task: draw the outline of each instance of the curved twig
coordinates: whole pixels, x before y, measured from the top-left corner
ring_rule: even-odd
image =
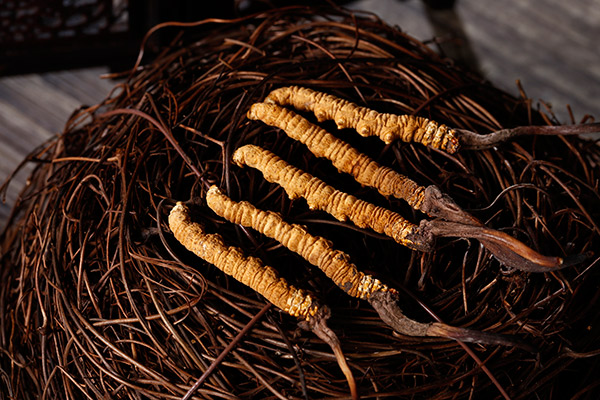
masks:
[[[573,135],[600,133],[600,123],[596,122],[576,125],[538,126],[522,126],[500,130],[486,134],[478,134],[472,131],[464,129],[455,129],[459,136],[460,143],[462,149],[473,150],[477,150],[489,148],[497,145],[516,137],[526,135],[542,135],[546,136]]]

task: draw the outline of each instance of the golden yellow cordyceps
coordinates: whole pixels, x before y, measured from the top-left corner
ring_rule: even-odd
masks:
[[[297,86],[290,86],[273,90],[267,97],[265,102],[291,106],[299,110],[313,112],[319,121],[334,120],[339,129],[348,128],[355,129],[361,136],[377,136],[387,144],[400,139],[405,142],[416,142],[454,154],[459,149],[459,141],[454,130],[442,124],[418,116],[381,113],[368,108],[359,106],[351,102],[328,94]]]
[[[257,103],[252,105],[247,114],[248,118],[261,121],[269,125],[281,128],[291,138],[305,144],[315,156],[329,159],[338,170],[353,176],[357,182],[363,185],[376,188],[383,195],[404,199],[410,206],[419,210],[423,202],[425,188],[419,185],[404,175],[400,174],[388,167],[382,166],[344,141],[336,137],[317,125],[313,124],[297,113],[275,104]]]
[[[253,257],[246,257],[239,248],[232,246],[227,246],[220,235],[206,233],[201,224],[191,221],[188,208],[184,204],[179,202],[171,211],[169,218],[169,226],[175,237],[182,245],[202,259],[212,264],[227,274],[261,294],[273,304],[293,316],[305,319],[309,319],[316,314],[320,306],[313,296],[287,283],[272,267],[264,265],[260,259]]]
[[[272,267],[264,265],[260,259],[253,257],[246,257],[239,248],[226,245],[219,234],[207,234],[201,224],[192,221],[187,207],[179,201],[171,211],[168,219],[170,228],[177,240],[186,248],[204,260],[212,264],[227,274],[261,294],[271,303],[293,316],[303,319],[307,327],[332,348],[337,361],[348,382],[352,398],[359,399],[354,377],[342,352],[340,343],[335,333],[327,327],[326,322],[330,313],[329,309],[315,300],[313,296],[300,289],[288,284]]]
[[[276,240],[286,247],[323,271],[334,283],[351,296],[367,300],[373,292],[388,290],[387,286],[375,278],[359,271],[346,253],[333,249],[333,243],[322,237],[312,235],[302,226],[285,222],[279,213],[259,210],[247,201],[237,202],[233,201],[219,190],[216,186],[212,186],[207,193],[206,198],[207,204],[215,213],[231,222],[252,228],[265,235]]]
[[[246,165],[260,170],[267,181],[279,184],[286,192],[291,199],[302,197],[306,200],[310,208],[325,211],[341,221],[349,220],[359,227],[372,229],[376,232],[385,234],[397,242],[414,249],[425,251],[429,251],[433,243],[433,237],[429,233],[420,231],[419,227],[404,219],[401,215],[387,209],[359,199],[353,196],[338,190],[319,179],[289,164],[268,150],[252,145],[247,145],[237,149],[233,155],[233,161],[240,166]]]

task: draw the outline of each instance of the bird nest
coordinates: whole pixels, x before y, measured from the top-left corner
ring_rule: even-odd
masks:
[[[195,398],[349,398],[348,386],[330,348],[313,334],[298,327],[297,320],[268,303],[262,296],[180,247],[169,228],[167,217],[176,200],[188,202],[194,219],[232,245],[274,267],[288,282],[313,292],[330,310],[329,327],[336,333],[362,398],[549,398],[560,394],[584,398],[597,390],[598,354],[598,258],[550,273],[530,273],[503,266],[476,239],[440,238],[431,252],[413,251],[385,237],[310,209],[304,200],[290,200],[282,188],[265,180],[259,172],[232,164],[231,155],[241,145],[256,144],[355,196],[396,211],[416,223],[425,217],[399,200],[380,196],[374,189],[361,186],[279,130],[245,117],[248,110],[275,88],[292,85],[314,88],[383,112],[420,115],[452,127],[483,133],[516,126],[557,124],[551,114],[535,110],[527,97],[514,98],[440,58],[423,44],[371,16],[334,9],[287,8],[230,21],[207,21],[183,28],[172,44],[148,64],[135,69],[101,104],[76,110],[63,132],[27,157],[36,167],[18,201],[2,239],[0,398],[55,398],[176,399],[189,394]],[[488,226],[506,232],[542,254],[566,256],[600,248],[600,213],[598,189],[600,149],[596,143],[576,136],[524,136],[484,150],[461,150],[452,155],[420,144],[397,142],[387,145],[323,121],[321,125],[379,162],[425,185],[435,185]],[[396,288],[402,310],[411,318],[518,337],[536,350],[532,352],[518,347],[463,343],[442,338],[408,336],[396,332],[383,322],[366,301],[349,297],[321,272],[274,241],[250,229],[227,222],[207,208],[204,195],[213,184],[236,200],[246,200],[324,237],[351,256],[358,268]]]

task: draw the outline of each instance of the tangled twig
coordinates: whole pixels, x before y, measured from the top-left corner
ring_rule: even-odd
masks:
[[[357,378],[357,391],[366,398],[427,398],[437,400],[477,398],[548,398],[561,393],[592,397],[600,360],[596,353],[599,333],[592,323],[597,317],[599,262],[596,258],[573,267],[541,276],[502,268],[476,241],[440,237],[433,252],[420,253],[310,210],[303,201],[291,202],[280,187],[264,181],[257,171],[231,166],[231,153],[243,143],[267,148],[296,166],[358,197],[416,220],[421,217],[403,202],[356,184],[283,133],[246,118],[245,112],[275,89],[291,85],[311,87],[384,113],[415,115],[453,127],[460,142],[462,129],[483,134],[517,126],[557,125],[559,121],[534,109],[534,101],[509,95],[446,63],[426,46],[371,16],[337,9],[297,7],[273,10],[233,21],[202,21],[200,28],[163,27],[161,33],[177,32],[172,44],[152,62],[135,68],[102,103],[75,111],[62,134],[35,150],[24,162],[36,166],[0,238],[0,397],[25,399],[56,398],[179,399],[209,370],[193,397],[226,399],[303,397],[303,386],[309,398],[347,398],[348,384],[331,349],[322,340],[298,328],[297,319],[275,311],[235,339],[266,303],[255,292],[176,246],[168,231],[166,203],[173,199],[190,199],[199,207],[194,220],[246,253],[278,266],[278,273],[293,285],[318,293],[333,312],[330,321]],[[445,152],[403,142],[386,145],[374,138],[365,140],[350,134],[343,138],[379,164],[404,173],[423,186],[437,186],[488,227],[501,230],[543,254],[580,254],[600,247],[599,181],[600,149],[595,143],[576,136],[519,136],[509,142],[480,151]],[[334,283],[273,240],[259,236],[250,229],[226,223],[201,203],[213,183],[235,198],[244,198],[336,243],[368,275],[377,276],[396,289],[404,312],[419,321],[432,320],[494,334],[517,335],[538,348],[540,363],[520,348],[464,344],[439,338],[396,335],[369,305],[338,290]],[[232,341],[238,343],[218,367],[211,367]]]

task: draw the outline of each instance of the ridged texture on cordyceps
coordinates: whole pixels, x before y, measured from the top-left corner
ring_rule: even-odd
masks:
[[[333,120],[339,129],[349,128],[353,129],[362,136],[377,136],[387,144],[399,140],[418,143],[452,153],[458,150],[459,142],[455,131],[442,124],[422,117],[411,115],[401,115],[385,113],[380,113],[375,110],[359,106],[347,100],[303,87],[293,86],[280,88],[273,91],[266,98],[267,102],[294,107],[301,110],[313,112],[319,121]]]
[[[212,186],[207,193],[206,198],[207,205],[217,214],[231,222],[252,228],[266,236],[275,239],[287,248],[303,257],[306,261],[322,270],[335,284],[351,296],[367,300],[374,291],[388,291],[387,287],[378,280],[358,270],[347,254],[335,249],[332,242],[322,237],[312,235],[302,226],[285,222],[279,213],[271,212],[258,209],[248,202],[235,202],[219,191],[216,186]]]
[[[291,199],[304,198],[310,209],[325,211],[340,221],[350,221],[360,228],[367,228],[386,235],[403,245],[416,249],[424,248],[429,250],[430,242],[421,243],[410,239],[419,228],[405,219],[399,214],[359,199],[347,193],[340,191],[318,178],[309,174],[302,170],[291,165],[270,151],[260,147],[251,145],[247,145],[236,149],[232,157],[233,161],[240,166],[250,166],[262,172],[263,176],[268,182],[277,183],[282,187]]]
[[[248,118],[261,121],[269,125],[281,128],[289,137],[302,143],[317,157],[328,158],[339,171],[348,173],[353,176],[359,184],[376,188],[383,196],[392,196],[404,200],[415,209],[419,209],[423,202],[425,188],[403,175],[398,173],[391,168],[380,165],[366,155],[360,152],[342,139],[336,137],[317,125],[310,122],[306,119],[293,111],[274,104],[256,103],[251,106],[248,114]]]
[[[258,171],[233,165],[229,156],[241,145],[256,144],[341,190],[394,211],[416,224],[423,216],[399,200],[383,198],[376,190],[362,187],[277,129],[246,118],[247,111],[275,88],[295,85],[315,89],[381,112],[415,115],[449,126],[484,133],[504,127],[557,122],[531,107],[531,100],[511,97],[437,57],[429,48],[371,16],[327,9],[285,8],[231,23],[209,23],[193,28],[166,28],[165,33],[182,30],[177,42],[150,63],[139,68],[101,104],[76,111],[61,135],[29,156],[37,166],[1,239],[0,332],[0,398],[180,399],[267,301],[178,245],[167,226],[167,214],[176,201],[191,200],[190,213],[210,233],[219,233],[225,241],[264,261],[295,286],[310,291],[331,308],[330,327],[337,335],[364,397],[439,399],[500,398],[500,386],[512,399],[590,397],[597,391],[599,278],[598,257],[552,274],[531,274],[506,270],[474,241],[439,239],[432,253],[423,254],[310,209],[302,199],[291,201],[279,186],[266,182]],[[424,186],[434,184],[491,228],[504,230],[543,254],[566,255],[600,249],[599,146],[579,137],[523,137],[492,149],[445,154],[421,145],[398,141],[386,147],[378,138],[364,138],[352,130],[340,132],[332,121],[318,124],[377,161]],[[539,348],[539,356],[508,347],[468,345],[488,369],[483,369],[456,341],[395,335],[366,302],[349,297],[321,272],[272,240],[223,220],[207,208],[202,199],[212,183],[236,201],[247,200],[334,242],[361,270],[399,289],[400,306],[408,317],[425,322],[435,322],[434,314],[447,324],[495,333],[512,334]],[[328,346],[311,333],[297,328],[297,320],[273,308],[242,339],[195,393],[198,398],[303,398],[303,387],[310,398],[348,397],[348,386]]]

